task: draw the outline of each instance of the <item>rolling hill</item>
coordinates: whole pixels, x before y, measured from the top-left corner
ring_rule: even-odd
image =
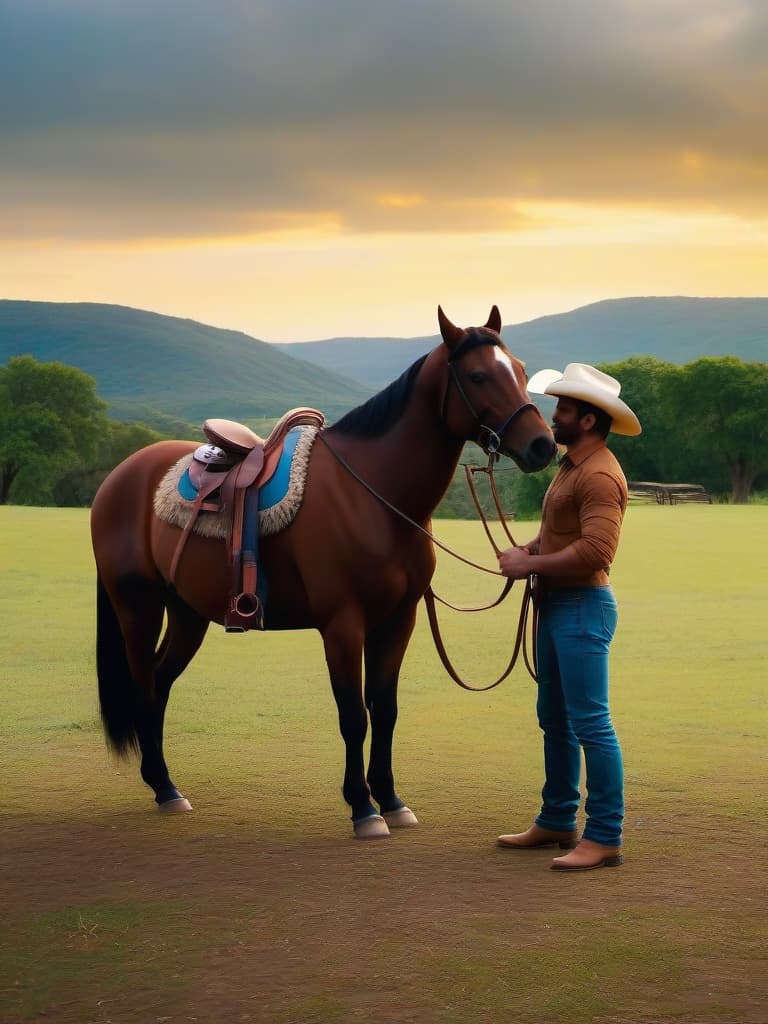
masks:
[[[162,417],[181,418],[194,423],[211,416],[247,420],[277,418],[289,408],[306,405],[320,408],[329,418],[340,415],[372,394],[372,388],[283,353],[274,346],[238,332],[214,328],[192,321],[120,306],[85,303],[52,303],[4,300],[0,302],[0,365],[15,355],[28,354],[41,361],[59,361],[79,368],[96,378],[98,394],[109,403],[111,416],[123,420],[142,419],[155,424]]]
[[[509,348],[526,363],[529,373],[545,367],[562,368],[570,361],[594,363],[616,362],[634,355],[648,355],[681,365],[703,356],[733,355],[745,361],[768,361],[768,298],[726,298],[650,297],[606,300],[571,311],[505,327],[502,334]],[[340,372],[378,390],[439,341],[439,335],[411,339],[377,338],[341,338],[309,342],[275,344],[281,351],[312,362],[325,369]]]
[[[126,307],[91,303],[56,303],[1,300],[0,305],[0,366],[14,355],[29,354],[42,361],[57,360],[83,369],[96,379],[98,392],[109,404],[111,417],[127,420],[140,419],[159,427],[173,419],[199,423],[207,417],[221,416],[250,422],[272,421],[288,409],[306,404],[323,410],[331,421],[393,380],[418,357],[438,343],[439,335],[407,339],[385,338],[341,338],[310,342],[269,344],[238,332]],[[561,314],[506,326],[503,333],[509,348],[527,363],[529,373],[546,366],[562,368],[568,361],[615,362],[633,355],[651,355],[680,365],[705,355],[734,355],[746,361],[768,361],[768,298],[672,298],[611,299]]]

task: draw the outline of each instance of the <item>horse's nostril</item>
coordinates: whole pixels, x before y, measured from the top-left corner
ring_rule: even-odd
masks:
[[[533,464],[542,468],[550,463],[556,452],[556,445],[552,439],[542,435],[533,440],[530,445],[528,451],[529,461]]]

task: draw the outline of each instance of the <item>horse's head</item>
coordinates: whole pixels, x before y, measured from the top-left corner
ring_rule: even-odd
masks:
[[[439,307],[438,314],[441,333],[447,352],[448,373],[442,403],[442,417],[452,434],[476,442],[487,452],[497,452],[511,457],[525,473],[544,469],[555,456],[556,447],[552,432],[527,392],[524,365],[506,349],[501,337],[501,315],[494,305],[484,327],[459,328],[451,323]]]

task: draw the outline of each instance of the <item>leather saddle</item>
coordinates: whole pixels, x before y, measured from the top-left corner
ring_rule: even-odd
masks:
[[[208,419],[203,425],[203,432],[217,453],[209,463],[193,462],[190,473],[197,490],[190,517],[179,539],[169,573],[170,583],[174,585],[177,568],[188,537],[201,510],[225,512],[228,518],[227,553],[231,571],[231,590],[224,622],[226,632],[237,632],[264,628],[264,608],[257,593],[258,577],[258,531],[259,491],[275,473],[288,432],[299,425],[324,426],[324,414],[312,408],[298,407],[284,414],[265,440],[241,423],[224,419]]]

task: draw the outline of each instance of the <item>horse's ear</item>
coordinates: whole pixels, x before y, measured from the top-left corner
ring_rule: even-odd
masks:
[[[502,323],[500,311],[496,305],[494,305],[491,310],[488,320],[485,327],[499,334],[501,333]]]
[[[463,338],[465,333],[462,329],[455,326],[445,315],[441,307],[438,305],[438,320],[442,337],[449,350],[453,350],[460,342]]]

